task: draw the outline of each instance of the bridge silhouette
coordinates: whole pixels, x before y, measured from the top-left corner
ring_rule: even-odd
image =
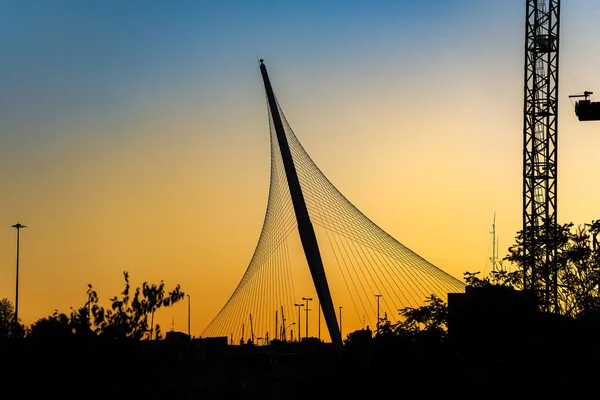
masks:
[[[287,121],[276,98],[264,62],[260,59],[260,68],[266,91],[270,129],[271,159],[270,183],[266,213],[257,245],[247,268],[237,286],[223,307],[202,332],[201,337],[227,337],[231,344],[246,343],[265,344],[274,339],[288,341],[308,337],[316,337],[339,346],[349,330],[369,327],[373,330],[383,318],[395,323],[401,308],[423,306],[429,296],[434,295],[446,301],[448,293],[464,292],[465,284],[420,256],[387,233],[355,207],[327,178],[306,152]],[[327,329],[320,329],[323,320]],[[353,328],[344,330],[344,325]]]

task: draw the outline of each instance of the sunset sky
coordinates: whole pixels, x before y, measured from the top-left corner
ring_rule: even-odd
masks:
[[[249,262],[260,233],[267,202],[270,165],[269,124],[264,90],[257,59],[264,58],[279,102],[298,139],[328,178],[355,206],[396,239],[438,267],[462,280],[463,273],[489,270],[492,222],[495,212],[500,257],[505,255],[522,223],[522,131],[525,0],[349,1],[66,1],[3,0],[0,6],[0,296],[14,301],[16,232],[10,225],[22,223],[19,315],[27,325],[54,312],[84,305],[88,282],[98,291],[102,305],[123,289],[122,271],[129,271],[133,285],[164,280],[169,290],[179,283],[192,300],[192,334],[198,336],[232,293]],[[558,194],[558,222],[581,224],[600,218],[600,122],[577,122],[569,95],[589,90],[600,92],[600,3],[596,0],[562,1],[559,103]],[[156,313],[163,330],[187,331],[187,305],[183,303]]]

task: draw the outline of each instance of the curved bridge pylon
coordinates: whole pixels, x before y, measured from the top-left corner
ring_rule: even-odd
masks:
[[[388,234],[368,218],[340,193],[315,164],[294,134],[277,101],[264,62],[261,58],[260,68],[266,92],[271,137],[271,169],[268,202],[262,230],[255,251],[245,272],[230,298],[200,335],[204,337],[226,336],[231,344],[252,343],[267,344],[273,340],[298,341],[310,337],[332,342],[336,347],[341,347],[344,332],[378,326],[382,320],[397,321],[399,308],[423,306],[427,298],[434,295],[446,301],[448,292],[464,292],[465,284],[424,259]]]

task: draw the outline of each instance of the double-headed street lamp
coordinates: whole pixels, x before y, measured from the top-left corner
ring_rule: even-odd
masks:
[[[301,303],[295,303],[294,306],[298,307],[298,342],[300,342],[301,332],[301,316],[300,307],[302,307],[305,305]]]
[[[304,297],[301,299],[306,301],[305,313],[306,311],[306,331],[305,338],[308,338],[308,332],[309,328],[308,323],[308,313],[310,310],[308,307],[308,302],[313,300],[311,299],[313,298],[306,298]]]

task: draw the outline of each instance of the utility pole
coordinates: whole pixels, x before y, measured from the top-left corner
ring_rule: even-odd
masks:
[[[297,334],[299,343],[301,339],[301,314],[300,307],[302,307],[305,305],[301,303],[296,303],[294,304],[297,308],[298,306],[298,331],[297,329],[298,335]]]
[[[339,313],[340,331],[340,338],[342,341],[343,344],[343,339],[342,334],[343,336],[342,325],[342,306],[339,306]]]
[[[308,332],[309,328],[308,321],[308,312],[310,311],[308,303],[310,301],[312,301],[312,298],[307,298],[303,297],[302,300],[305,300],[306,304],[305,308],[306,316],[306,331],[305,338],[308,338]]]
[[[281,331],[281,337],[285,343],[286,340],[287,342],[286,329],[286,320],[283,306],[281,306],[281,316],[282,320]]]
[[[19,321],[18,316],[19,292],[19,264],[20,242],[20,230],[27,227],[19,223],[11,226],[17,230],[17,234],[16,257],[16,284],[15,307],[15,313],[14,324],[15,330],[18,326]]]
[[[321,312],[320,301],[318,301],[318,336],[319,342],[321,339],[321,328],[320,330],[321,322]]]
[[[191,303],[190,296],[191,295],[187,294],[188,304],[188,337],[191,342],[191,331],[190,327],[191,315]]]
[[[376,326],[377,330],[379,330],[380,316],[380,299],[382,295],[380,294],[376,294],[377,302],[377,321]]]

